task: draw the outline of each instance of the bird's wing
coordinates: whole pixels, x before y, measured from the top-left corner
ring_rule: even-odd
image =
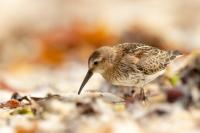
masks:
[[[127,59],[133,63],[136,64],[138,70],[139,70],[143,73],[149,75],[153,74],[166,68],[166,67],[170,62],[172,60],[178,55],[180,55],[180,52],[176,51],[167,51],[161,50],[157,48],[143,44],[137,43],[123,43],[125,44],[120,44],[117,46],[115,46],[122,50],[121,51],[123,54],[123,58]]]
[[[122,54],[124,54],[121,56],[126,56],[128,54],[134,55],[133,54],[139,58],[140,58],[144,55],[148,53],[144,53],[151,49],[154,47],[150,46],[140,43],[123,43],[121,44],[115,45],[114,47],[118,49],[121,53]]]

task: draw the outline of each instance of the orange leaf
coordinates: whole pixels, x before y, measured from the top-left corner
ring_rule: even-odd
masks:
[[[7,107],[12,108],[16,108],[20,106],[21,105],[19,101],[14,99],[10,99],[12,100],[7,101],[4,106]]]

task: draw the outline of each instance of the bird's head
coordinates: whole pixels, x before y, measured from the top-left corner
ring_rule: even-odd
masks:
[[[106,70],[108,68],[112,65],[112,61],[114,57],[115,52],[114,51],[112,47],[104,46],[106,47],[102,47],[94,51],[90,56],[88,62],[88,71],[83,81],[79,90],[78,94],[80,94],[83,88],[89,79],[92,77],[93,73],[98,73],[103,74]]]

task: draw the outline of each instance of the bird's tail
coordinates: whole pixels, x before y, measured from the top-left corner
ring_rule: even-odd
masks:
[[[168,51],[170,58],[170,60],[172,60],[182,55],[183,55],[180,51],[174,50],[175,51],[171,50],[173,51]]]

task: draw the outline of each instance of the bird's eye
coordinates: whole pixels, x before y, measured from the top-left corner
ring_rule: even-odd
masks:
[[[95,60],[94,65],[98,65],[98,62],[96,61]]]

